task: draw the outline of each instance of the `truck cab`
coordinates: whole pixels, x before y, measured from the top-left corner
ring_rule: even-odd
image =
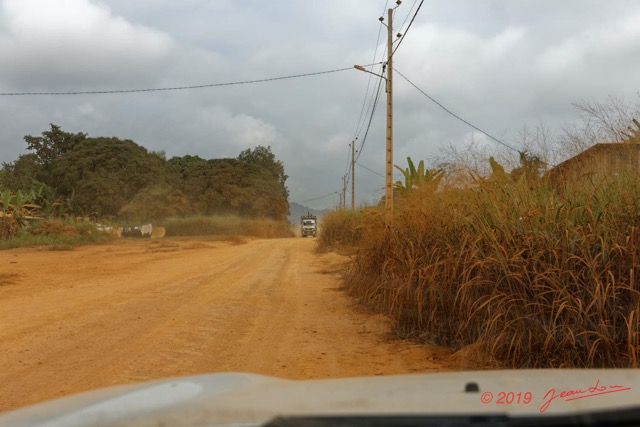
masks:
[[[306,238],[307,236],[311,236],[316,237],[317,233],[317,217],[308,213],[306,216],[301,216],[301,233],[302,237]]]

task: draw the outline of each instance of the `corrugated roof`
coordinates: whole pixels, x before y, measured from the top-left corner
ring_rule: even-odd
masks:
[[[598,143],[575,156],[557,165],[548,171],[545,175],[548,177],[553,177],[561,174],[573,165],[578,164],[583,161],[604,152],[611,152],[631,150],[640,152],[640,143],[617,142],[619,143]]]

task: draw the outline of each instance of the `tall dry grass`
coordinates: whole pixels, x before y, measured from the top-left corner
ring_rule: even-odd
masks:
[[[322,251],[334,248],[351,248],[356,246],[361,238],[366,220],[365,217],[369,214],[359,210],[341,210],[343,209],[330,212],[324,215],[319,225],[318,248]]]
[[[358,224],[358,251],[347,277],[348,289],[373,307],[392,316],[400,332],[437,344],[459,347],[472,346],[483,354],[484,360],[497,366],[514,367],[638,367],[640,319],[640,184],[634,175],[611,181],[591,182],[570,189],[552,190],[546,184],[482,182],[472,189],[425,193],[416,192],[399,202],[392,219],[374,211]]]

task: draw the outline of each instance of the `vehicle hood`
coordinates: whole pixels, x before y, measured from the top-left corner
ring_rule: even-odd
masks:
[[[640,369],[620,369],[616,370],[523,370],[477,371],[317,380],[288,380],[252,374],[236,373],[209,374],[121,386],[88,392],[35,405],[0,415],[0,426],[39,426],[154,426],[161,425],[184,426],[261,425],[278,416],[332,415],[337,416],[438,414],[443,415],[497,414],[544,416],[637,407],[640,400]],[[530,402],[525,402],[526,393],[531,393]]]

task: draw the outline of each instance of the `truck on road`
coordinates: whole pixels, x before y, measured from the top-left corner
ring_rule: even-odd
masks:
[[[316,238],[317,232],[317,217],[308,213],[305,215],[301,216],[301,235],[305,238],[310,235]]]

